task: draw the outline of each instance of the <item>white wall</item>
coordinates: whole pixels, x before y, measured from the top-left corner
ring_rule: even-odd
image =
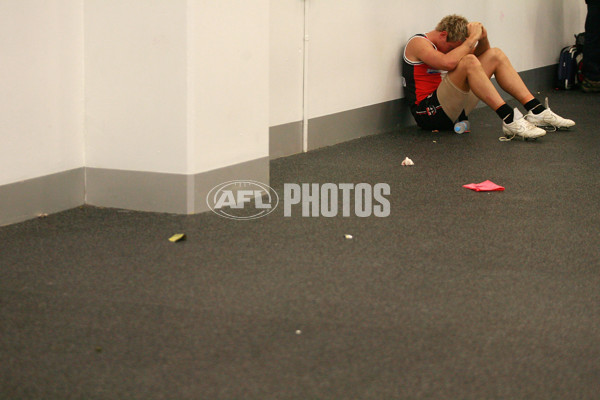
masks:
[[[187,42],[186,37],[187,9],[186,0],[85,0],[85,60],[86,166],[97,168],[187,174]]]
[[[86,167],[185,174],[194,174],[268,156],[268,105],[269,93],[268,26],[269,12],[267,0],[238,1],[222,0],[217,2],[196,0],[85,0],[86,132]]]
[[[303,119],[304,31],[304,1],[296,0],[270,0],[270,11],[271,17],[269,22],[270,30],[270,126],[274,126],[289,122],[295,122]]]
[[[188,149],[190,162],[188,172],[195,174],[269,156],[269,0],[226,0],[210,1],[192,0],[189,5],[188,13],[189,99],[189,134]]]
[[[399,57],[402,46],[413,33],[431,31],[443,16],[453,13],[461,14],[469,19],[482,21],[488,30],[492,45],[503,49],[511,58],[516,69],[520,71],[546,66],[557,62],[560,48],[574,41],[573,34],[583,31],[586,9],[584,0],[507,0],[503,1],[443,0],[432,2],[415,0],[308,0],[307,28],[310,39],[308,46],[308,119],[393,100],[402,96],[399,69]],[[283,6],[276,4],[279,0],[272,0],[271,24],[272,28],[271,67],[271,103],[280,105],[272,108],[270,119],[272,125],[299,121],[298,112],[303,112],[298,106],[298,75],[295,71],[300,67],[301,61],[290,57],[298,48],[297,40],[288,41],[283,39],[301,36],[301,28],[296,21],[302,17],[300,7]],[[293,21],[288,24],[281,21]]]
[[[83,145],[83,48],[82,23],[82,0],[1,0],[0,5],[0,47],[1,51],[0,74],[0,185],[77,168],[84,166]]]

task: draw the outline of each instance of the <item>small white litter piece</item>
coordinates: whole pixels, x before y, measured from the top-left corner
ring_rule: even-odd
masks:
[[[302,333],[302,331],[300,330],[296,330],[296,335],[301,335]]]
[[[404,166],[413,166],[414,164],[413,160],[412,160],[408,157],[407,157],[402,161],[401,165]]]
[[[353,239],[353,236],[349,234],[345,234],[345,238],[348,239]]]

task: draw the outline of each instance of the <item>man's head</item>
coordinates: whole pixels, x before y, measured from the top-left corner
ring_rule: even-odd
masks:
[[[463,42],[468,36],[468,20],[461,16],[454,14],[445,17],[440,21],[436,27],[436,30],[440,32],[447,32],[447,42]]]
[[[454,14],[445,17],[438,23],[435,30],[440,32],[441,39],[446,40],[444,42],[439,50],[445,53],[459,46],[463,42],[465,41],[468,36],[468,20],[461,16]]]

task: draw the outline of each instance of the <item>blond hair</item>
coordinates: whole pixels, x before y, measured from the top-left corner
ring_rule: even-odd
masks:
[[[436,27],[436,30],[441,32],[445,30],[448,34],[447,39],[448,42],[464,41],[468,36],[468,20],[460,15],[453,14],[445,17],[440,21]]]

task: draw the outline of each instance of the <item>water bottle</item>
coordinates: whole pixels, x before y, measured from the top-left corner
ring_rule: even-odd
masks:
[[[470,131],[470,124],[468,120],[463,120],[465,121],[460,121],[454,124],[454,130],[457,134],[461,134],[465,132]]]

